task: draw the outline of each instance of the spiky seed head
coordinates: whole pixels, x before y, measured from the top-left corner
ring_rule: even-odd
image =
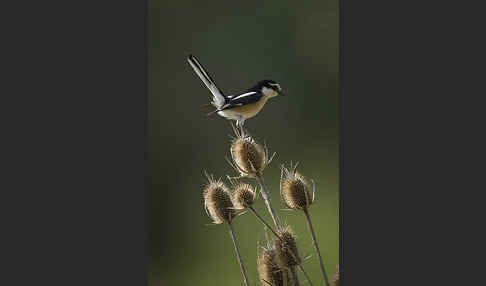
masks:
[[[292,166],[288,169],[283,166],[282,165],[281,187],[281,193],[282,199],[288,208],[295,210],[305,210],[313,203],[314,199],[314,190],[311,191],[311,189],[306,179],[300,173],[296,172],[296,166],[292,167]]]
[[[268,248],[261,247],[261,250],[258,256],[258,261],[257,259],[259,277],[262,284],[268,286],[269,284],[273,286],[279,286],[283,285],[283,271],[279,267],[277,261],[277,254],[274,248],[266,249]]]
[[[239,131],[235,129],[236,137],[232,141],[230,150],[232,159],[235,166],[242,176],[256,176],[262,173],[268,163],[268,158],[266,149],[260,144],[255,141],[250,135],[246,134],[243,130]]]
[[[340,278],[339,265],[337,265],[336,268],[336,273],[334,277],[334,284],[335,286],[339,286],[340,284]]]
[[[206,187],[203,192],[204,202],[205,208],[208,215],[213,221],[216,224],[221,224],[225,222],[231,223],[232,220],[236,214],[231,200],[231,196],[229,191],[227,187],[219,180],[214,180],[212,176],[208,176],[208,183]]]
[[[301,263],[301,259],[298,250],[295,236],[290,227],[277,229],[277,233],[279,237],[274,239],[275,246],[279,264],[281,268],[288,268],[299,265]]]
[[[256,193],[252,186],[246,183],[240,183],[234,187],[232,195],[232,200],[233,204],[236,209],[244,209],[248,208],[253,205],[254,201],[256,198]]]
[[[297,210],[302,210],[308,208],[312,202],[312,195],[310,191],[307,183],[302,175],[297,172],[294,177],[285,179],[282,183],[282,193],[283,199],[285,203],[290,209]]]

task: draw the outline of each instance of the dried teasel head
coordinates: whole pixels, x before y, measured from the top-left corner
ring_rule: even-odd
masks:
[[[257,262],[259,277],[262,284],[260,285],[271,286],[292,285],[292,279],[287,270],[280,268],[278,261],[278,255],[275,246],[270,245],[270,242],[267,242],[267,247],[261,247],[259,252]],[[286,280],[287,284],[284,284],[284,279]]]
[[[259,277],[263,285],[267,285],[278,286],[283,285],[283,271],[279,267],[277,261],[277,254],[274,248],[267,248],[261,247],[260,253],[258,255],[258,259],[257,261]]]
[[[248,208],[252,206],[257,196],[257,193],[252,186],[246,183],[242,183],[238,184],[233,187],[232,196],[232,200],[233,204],[236,209],[244,209]]]
[[[296,238],[294,234],[289,226],[285,228],[281,228],[276,231],[279,237],[274,239],[274,242],[278,260],[278,263],[281,268],[287,269],[298,265],[302,262],[297,247]]]
[[[231,199],[230,193],[228,189],[221,180],[215,180],[213,177],[206,174],[208,180],[208,184],[203,191],[204,203],[205,209],[208,216],[212,219],[215,224],[221,224],[225,222],[230,223],[236,214]]]
[[[266,147],[261,145],[242,129],[238,129],[234,128],[235,136],[232,140],[230,151],[232,160],[233,161],[229,163],[243,176],[255,177],[261,175],[266,166],[270,163],[274,154],[269,160],[268,155],[268,151]]]
[[[336,268],[336,273],[334,277],[334,284],[335,286],[339,286],[340,284],[340,278],[339,265],[337,265]]]
[[[282,165],[281,170],[280,192],[282,199],[288,208],[295,210],[305,210],[313,203],[315,196],[315,185],[313,182],[312,192],[308,183],[304,177],[299,173],[296,170],[298,163],[293,167],[291,162],[289,169]]]

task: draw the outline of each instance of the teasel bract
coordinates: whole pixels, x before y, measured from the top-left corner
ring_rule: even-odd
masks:
[[[293,166],[291,162],[289,169],[282,165],[281,172],[280,191],[282,199],[288,208],[292,210],[300,210],[304,212],[308,226],[319,261],[321,270],[325,280],[326,285],[329,286],[329,283],[320,251],[317,242],[312,223],[310,218],[309,209],[310,205],[314,202],[316,189],[315,183],[312,180],[313,187],[311,192],[310,187],[304,176],[296,171],[298,163]]]
[[[340,278],[339,265],[337,265],[336,268],[336,273],[334,277],[334,286],[339,286],[340,284]]]
[[[236,214],[231,199],[230,193],[228,189],[221,180],[215,180],[213,177],[206,174],[208,180],[208,184],[203,191],[204,201],[204,205],[207,215],[212,219],[214,224],[230,223]]]
[[[256,178],[260,185],[260,192],[269,212],[276,227],[281,227],[277,216],[272,206],[270,196],[266,189],[263,176],[263,171],[267,165],[271,162],[275,154],[275,152],[269,159],[267,148],[263,146],[254,140],[253,137],[246,133],[243,128],[239,129],[233,127],[235,134],[235,136],[232,141],[230,150],[232,161],[227,160],[240,175],[240,177],[247,177]]]
[[[263,285],[282,286],[283,282],[284,273],[281,268],[279,268],[277,261],[275,248],[267,248],[261,247],[258,256],[257,264],[258,268],[259,277]]]
[[[313,184],[312,192],[306,179],[300,173],[296,171],[298,164],[293,167],[291,163],[289,169],[282,165],[281,170],[280,191],[282,199],[288,208],[294,210],[305,210],[314,202],[315,196],[315,184]]]
[[[239,210],[243,210],[249,208],[251,208],[253,204],[257,197],[257,193],[251,185],[246,183],[238,183],[240,184],[235,184],[232,189],[232,194],[231,198],[235,209]]]
[[[296,237],[292,230],[291,230],[290,226],[284,227],[286,228],[277,229],[278,238],[275,238],[274,241],[275,246],[279,265],[283,268],[289,268],[297,266],[301,263],[301,259],[298,250],[296,241]]]
[[[246,272],[237,242],[232,222],[237,213],[232,202],[230,193],[228,189],[221,180],[216,180],[211,176],[206,173],[208,183],[203,192],[204,196],[204,206],[207,214],[213,221],[213,223],[218,224],[227,223],[230,230],[230,236],[231,236],[237,257],[242,273],[244,280],[246,286],[249,286],[249,284]]]
[[[275,153],[269,158],[266,146],[260,144],[242,128],[241,129],[233,128],[235,136],[232,140],[230,150],[232,161],[230,164],[239,172],[241,177],[254,177],[261,176],[266,167],[272,160]]]

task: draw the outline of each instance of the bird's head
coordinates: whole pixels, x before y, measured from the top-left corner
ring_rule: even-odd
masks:
[[[272,80],[263,80],[259,82],[258,82],[255,88],[262,92],[265,96],[270,97],[268,98],[273,97],[281,95],[285,95],[282,91],[282,89],[278,83]]]

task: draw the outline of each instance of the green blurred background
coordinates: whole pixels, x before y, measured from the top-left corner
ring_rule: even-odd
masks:
[[[278,81],[288,96],[274,98],[268,101],[262,112],[245,123],[245,127],[261,141],[265,141],[271,152],[278,153],[264,175],[274,205],[281,219],[291,225],[297,235],[301,256],[313,255],[304,265],[316,286],[323,283],[303,214],[284,210],[278,192],[279,164],[300,161],[300,170],[306,177],[314,179],[318,187],[316,201],[310,209],[319,243],[329,276],[333,276],[339,260],[338,167],[338,98],[339,94],[338,51],[338,1],[173,1],[149,0],[149,210],[149,256],[148,271],[149,285],[244,285],[226,225],[212,225],[203,208],[202,191],[205,181],[203,174],[204,169],[218,177],[236,174],[225,160],[229,153],[230,124],[227,120],[217,116],[207,117],[200,105],[210,102],[210,93],[185,60],[188,54],[193,53],[209,71],[222,91],[229,94],[244,90],[263,78]],[[264,242],[264,229],[250,212],[237,218],[234,223],[243,257],[252,285],[258,285],[256,263],[258,242]],[[260,197],[255,206],[267,219],[271,220]]]

